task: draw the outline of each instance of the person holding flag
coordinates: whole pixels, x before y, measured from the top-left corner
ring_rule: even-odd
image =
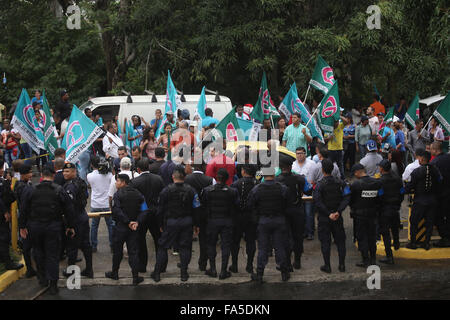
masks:
[[[248,120],[250,121],[251,120],[249,115],[248,114],[244,112],[244,107],[241,105],[237,105],[235,108],[236,112],[235,114],[237,119]]]
[[[303,147],[307,150],[307,144],[312,142],[311,134],[309,129],[301,123],[301,117],[300,113],[296,112],[292,115],[292,124],[287,127],[284,133],[283,138],[283,146],[294,153],[298,147]]]
[[[170,123],[172,126],[172,128],[176,128],[175,114],[177,110],[178,104],[176,93],[177,92],[174,85],[170,75],[170,69],[168,72],[168,78],[167,83],[166,94],[165,113],[163,118],[155,133],[155,137],[158,139],[163,132],[164,126],[165,128],[165,123]]]

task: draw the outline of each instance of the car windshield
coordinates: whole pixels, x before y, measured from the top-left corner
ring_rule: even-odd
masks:
[[[82,111],[83,111],[87,108],[89,108],[93,105],[92,101],[88,101],[84,103],[78,108]]]

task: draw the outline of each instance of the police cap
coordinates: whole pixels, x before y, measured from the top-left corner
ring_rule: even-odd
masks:
[[[76,169],[76,165],[72,163],[65,163],[65,164],[63,168],[64,169]]]

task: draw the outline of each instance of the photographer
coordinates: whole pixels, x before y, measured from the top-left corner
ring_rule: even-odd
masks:
[[[101,162],[99,157],[97,155],[91,159],[91,164],[93,171],[87,175],[88,182],[91,187],[91,212],[105,212],[110,211],[108,193],[110,184],[112,177],[109,166],[107,162]],[[97,240],[98,227],[100,222],[100,217],[92,218],[91,229],[91,243],[93,252],[97,251],[98,238]],[[104,216],[108,228],[110,248],[112,246],[112,232],[113,222],[111,216]]]

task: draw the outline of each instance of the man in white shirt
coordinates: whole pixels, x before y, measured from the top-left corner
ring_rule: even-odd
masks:
[[[132,167],[131,159],[127,157],[125,157],[121,159],[120,164],[120,174],[124,174],[128,175],[131,179],[133,179],[139,176],[139,174],[135,172],[131,171],[131,165]],[[116,182],[115,176],[112,176],[112,177],[110,181],[109,193],[108,191],[109,203],[111,209],[112,207],[112,199],[117,189],[115,184]]]
[[[118,148],[122,146],[123,146],[123,142],[121,138],[117,135],[118,130],[117,125],[116,123],[108,123],[107,128],[107,134],[104,136],[103,141],[103,150],[105,153],[107,159],[111,158],[110,157],[114,158],[118,158],[119,157],[118,152]]]
[[[367,110],[367,116],[369,119],[369,126],[371,127],[372,133],[372,134],[376,134],[378,132],[379,126],[380,126],[378,117],[374,114],[374,110],[373,107],[368,107]]]
[[[318,150],[317,157],[318,155],[319,161],[313,166],[312,166],[308,173],[306,177],[309,183],[313,185],[317,184],[319,181],[323,179],[322,164],[322,160],[326,158],[329,158],[329,154],[326,145],[322,145]],[[339,169],[336,163],[333,163],[333,167],[332,176],[338,179],[341,179],[341,177]]]
[[[244,107],[241,105],[237,105],[236,108],[236,114],[235,112],[236,118],[238,118],[244,120],[250,120],[250,117],[245,113],[244,112]]]
[[[314,167],[315,163],[314,161],[306,157],[306,151],[304,147],[298,147],[296,150],[296,158],[297,160],[293,163],[292,167],[292,171],[300,175],[304,175],[306,177],[312,168]]]
[[[87,179],[88,183],[91,187],[91,212],[105,212],[109,211],[109,202],[108,193],[112,176],[107,163],[100,163],[100,158],[96,156],[91,159],[91,164],[93,171],[87,175]],[[92,218],[91,229],[91,243],[93,252],[97,252],[98,237],[97,239],[98,228],[100,221],[100,217]],[[112,235],[113,221],[111,216],[104,216],[108,230],[110,247],[112,248]]]
[[[405,182],[410,182],[412,172],[419,167],[420,167],[420,164],[417,158],[417,155],[423,154],[425,151],[424,149],[418,148],[416,150],[414,155],[416,160],[408,165],[405,169],[403,174],[402,175],[402,180]]]

